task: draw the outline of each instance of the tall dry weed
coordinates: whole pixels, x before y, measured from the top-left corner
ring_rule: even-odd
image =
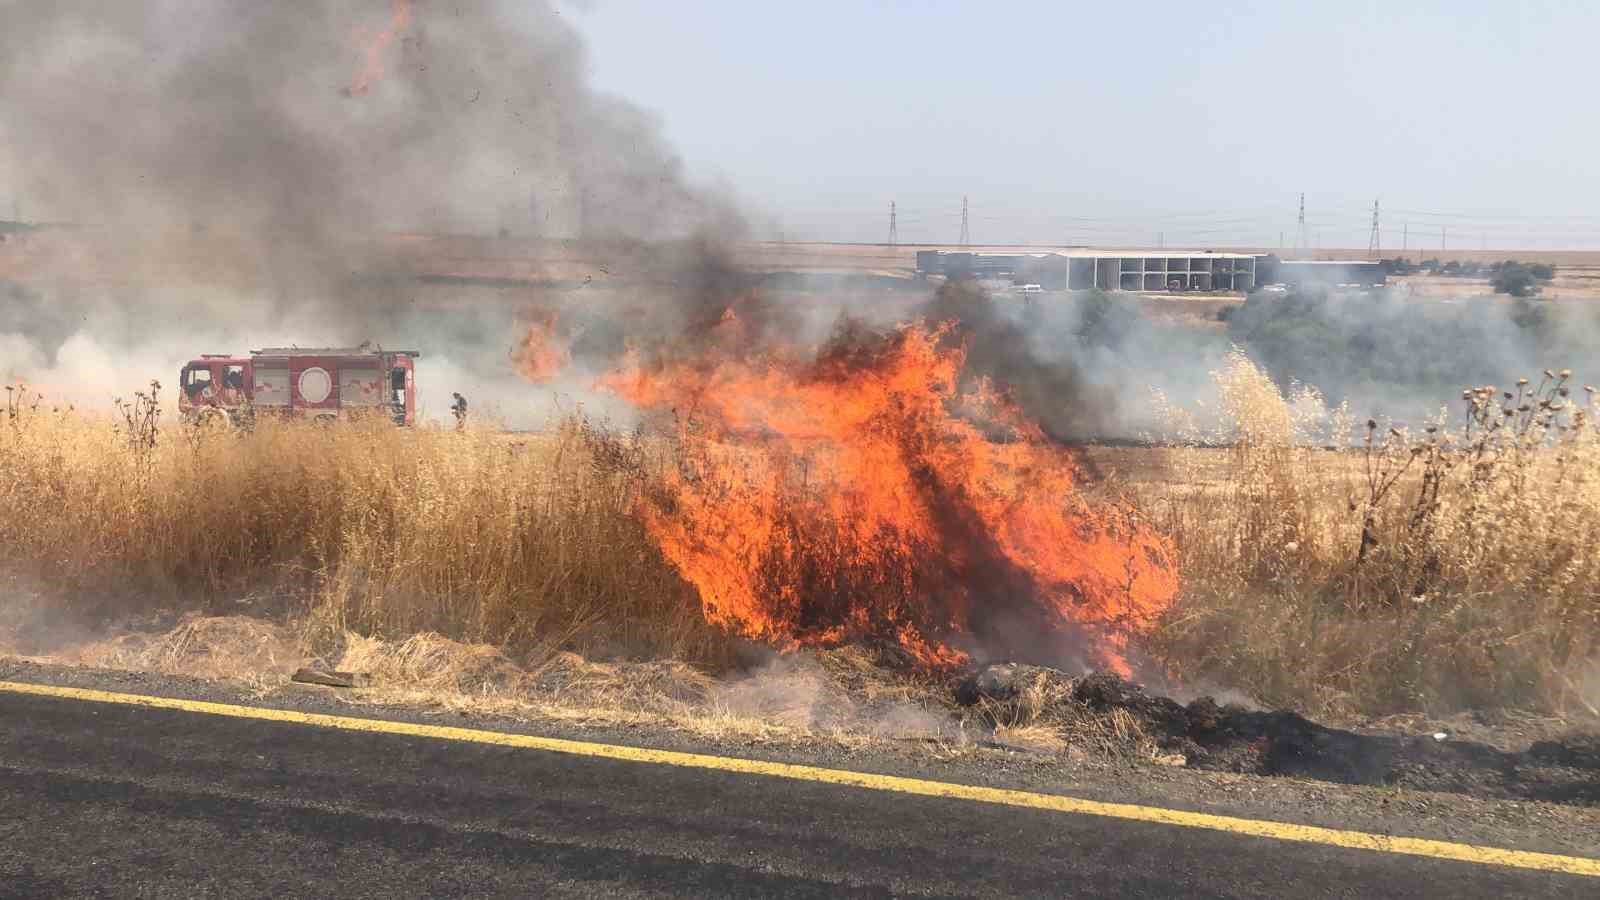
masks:
[[[1266,700],[1324,712],[1367,713],[1509,705],[1591,713],[1599,700],[1583,686],[1600,653],[1600,411],[1590,390],[1575,397],[1568,372],[1547,372],[1540,383],[1521,382],[1514,390],[1468,388],[1456,420],[1445,414],[1416,431],[1371,420],[1353,428],[1347,410],[1329,410],[1306,389],[1282,392],[1241,352],[1213,375],[1223,402],[1210,432],[1198,432],[1193,409],[1171,413],[1170,483],[1143,489],[1145,503],[1178,544],[1187,589],[1153,646],[1179,672],[1241,686]]]
[[[1338,458],[1326,448],[1347,439],[1350,418],[1345,408],[1328,409],[1316,389],[1294,384],[1286,394],[1237,348],[1212,375],[1220,398],[1216,410],[1177,408],[1158,394],[1155,403],[1170,424],[1165,435],[1170,488],[1145,498],[1187,559],[1223,567],[1227,576],[1242,584],[1285,578],[1326,569],[1340,553],[1339,509],[1348,498],[1343,478],[1330,477],[1330,461]],[[1225,512],[1225,522],[1215,520],[1219,511]],[[1184,572],[1192,577],[1194,567],[1185,565]]]
[[[35,577],[68,611],[86,616],[129,615],[149,610],[236,611],[230,604],[242,595],[299,616],[320,634],[336,635],[347,629],[396,640],[423,631],[539,652],[568,647],[606,655],[669,655],[706,660],[724,653],[723,639],[701,618],[696,597],[660,557],[633,513],[637,498],[660,469],[646,442],[573,417],[554,433],[515,440],[493,430],[397,429],[379,421],[329,426],[265,419],[244,431],[221,423],[155,429],[160,413],[139,397],[112,420],[44,406],[15,390],[0,435],[0,564]]]

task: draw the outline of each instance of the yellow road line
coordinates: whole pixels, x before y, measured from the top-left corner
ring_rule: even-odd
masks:
[[[781,763],[444,726],[342,716],[45,685],[0,681],[0,692],[189,712],[220,716],[512,747],[616,760],[766,776],[914,795],[949,798],[1076,814],[1210,830],[1305,843],[1586,876],[1600,877],[1600,859],[1503,849],[1433,840],[1385,835],[1078,798]]]

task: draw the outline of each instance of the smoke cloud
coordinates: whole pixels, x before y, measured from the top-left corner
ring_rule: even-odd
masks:
[[[1491,384],[1507,388],[1524,376],[1537,381],[1545,369],[1572,368],[1580,384],[1600,379],[1600,309],[1589,303],[1508,298],[1465,287],[1457,298],[1415,297],[1400,289],[1335,292],[1313,289],[1294,294],[1258,293],[1214,318],[1180,310],[1179,301],[1151,302],[1132,295],[1091,292],[1035,298],[1004,293],[986,294],[970,286],[948,285],[922,311],[932,317],[960,315],[969,349],[969,370],[1010,386],[1016,399],[1058,440],[1137,440],[1161,435],[1168,425],[1150,401],[1151,388],[1190,412],[1216,411],[1219,398],[1210,373],[1222,368],[1230,348],[1239,346],[1285,389],[1296,383],[1316,388],[1330,408],[1345,402],[1356,419],[1374,417],[1417,426],[1447,409],[1458,422],[1463,388]]]
[[[1468,386],[1510,386],[1523,376],[1537,381],[1544,369],[1572,368],[1580,378],[1596,379],[1600,373],[1592,362],[1600,349],[1600,311],[1588,303],[1499,297],[1482,293],[1451,298],[1415,298],[1400,290],[1336,293],[1312,290],[1289,296],[1256,295],[1227,318],[1227,338],[1243,347],[1283,384],[1292,379],[1317,387],[1331,404],[1347,402],[1358,417],[1381,416],[1418,425],[1444,408],[1460,411],[1460,391]]]
[[[10,237],[0,247],[0,288],[8,313],[0,328],[0,373],[97,392],[125,390],[128,362],[158,362],[148,374],[168,377],[194,353],[274,343],[408,343],[440,355],[472,387],[509,393],[508,312],[540,295],[604,281],[616,263],[698,272],[702,255],[693,249],[658,249],[693,238],[708,244],[738,233],[743,225],[731,202],[691,185],[650,114],[589,87],[583,42],[547,2],[424,3],[411,0],[307,0],[293,3],[58,0],[0,4],[0,168],[25,202],[28,220],[57,226]],[[536,287],[510,289],[418,283],[417,258],[436,271],[486,252],[460,236],[495,234],[534,241],[561,264],[519,276]],[[75,342],[120,360],[114,374],[79,367],[63,349]],[[604,248],[600,258],[565,252],[561,241],[580,238]],[[670,285],[695,288],[692,278],[669,277]]]
[[[1172,322],[1146,314],[1136,301],[1096,294],[1028,300],[949,284],[935,293],[831,286],[801,275],[761,282],[731,257],[727,241],[745,232],[732,200],[691,183],[650,114],[590,87],[583,41],[550,2],[425,3],[418,0],[307,0],[295,3],[60,0],[0,5],[0,189],[21,195],[30,220],[53,225],[0,242],[0,378],[27,378],[66,400],[102,404],[156,376],[168,382],[187,357],[269,344],[379,343],[424,351],[423,408],[439,416],[456,389],[517,425],[536,424],[564,396],[622,418],[629,413],[588,388],[641,335],[682,340],[705,334],[732,307],[752,349],[777,339],[823,345],[843,315],[880,325],[912,317],[960,320],[971,372],[1002,382],[1056,439],[1132,438],[1156,427],[1143,396],[1154,385],[1180,403],[1206,398],[1208,377],[1232,342],[1244,347],[1281,381],[1300,379],[1364,416],[1428,417],[1466,384],[1497,383],[1595,357],[1600,313],[1567,305],[1489,300],[1417,304],[1395,294],[1255,298],[1225,323]],[[574,365],[535,391],[514,371],[519,314],[555,310]]]

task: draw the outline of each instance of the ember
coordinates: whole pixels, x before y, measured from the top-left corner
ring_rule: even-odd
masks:
[[[965,355],[956,326],[911,324],[884,333],[847,325],[815,357],[789,349],[729,352],[743,330],[737,315],[724,316],[697,352],[647,361],[635,355],[602,383],[643,410],[673,411],[683,452],[681,464],[641,511],[647,529],[668,560],[698,589],[707,619],[741,634],[785,647],[859,641],[895,647],[925,666],[960,665],[973,655],[998,653],[1058,661],[1068,657],[1127,673],[1126,638],[1149,627],[1176,595],[1178,584],[1170,545],[1121,506],[1092,507],[1075,490],[1076,469],[1068,452],[1053,444],[997,390],[960,388]]]

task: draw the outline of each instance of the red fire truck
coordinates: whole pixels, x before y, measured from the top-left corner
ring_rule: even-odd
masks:
[[[414,360],[421,355],[417,351],[356,348],[267,348],[251,351],[247,357],[208,353],[185,364],[180,375],[179,409],[185,420],[196,421],[224,416],[237,421],[244,413],[301,415],[327,422],[360,414],[383,413],[400,425],[414,425],[416,410]]]

